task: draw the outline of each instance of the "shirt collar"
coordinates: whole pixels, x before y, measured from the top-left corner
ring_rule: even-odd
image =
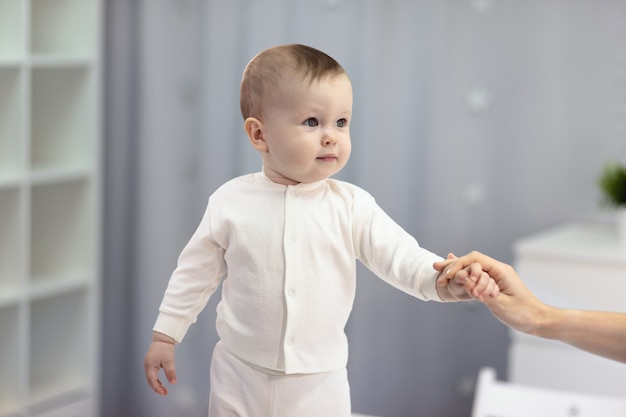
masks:
[[[328,179],[324,179],[316,182],[308,183],[300,183],[293,185],[287,185],[279,184],[269,179],[265,173],[263,168],[263,166],[261,170],[258,174],[258,178],[259,176],[263,181],[282,187],[295,189],[301,191],[311,191],[316,190],[322,187],[326,184]]]

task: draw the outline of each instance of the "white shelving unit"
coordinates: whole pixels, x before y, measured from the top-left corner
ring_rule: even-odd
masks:
[[[99,278],[101,102],[101,34],[102,0],[0,0],[0,417],[94,417],[98,415],[100,276]]]

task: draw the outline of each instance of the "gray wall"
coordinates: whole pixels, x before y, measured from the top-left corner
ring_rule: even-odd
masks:
[[[209,194],[228,178],[260,169],[260,159],[245,140],[238,108],[239,79],[246,62],[259,50],[278,43],[299,42],[321,48],[337,58],[351,74],[355,93],[352,159],[340,176],[369,190],[383,207],[424,246],[440,254],[478,249],[505,261],[512,262],[511,243],[517,238],[569,220],[607,220],[598,206],[597,176],[605,159],[626,159],[626,2],[618,0],[471,0],[241,0],[237,1],[165,0],[136,1],[108,0],[106,4],[106,189],[102,405],[104,417],[206,416],[210,354],[217,337],[214,328],[216,296],[177,350],[178,384],[167,399],[154,395],[144,382],[142,361],[163,291],[181,249],[197,225]],[[347,329],[351,345],[349,372],[355,411],[390,417],[469,417],[471,402],[471,380],[482,365],[495,366],[502,377],[506,377],[507,331],[480,304],[448,305],[419,302],[389,287],[361,268],[356,303]]]

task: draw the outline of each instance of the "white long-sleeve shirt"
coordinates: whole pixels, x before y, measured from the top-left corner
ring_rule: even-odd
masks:
[[[312,183],[287,186],[272,182],[261,172],[236,178],[224,184],[210,197],[206,211],[198,228],[180,255],[177,266],[170,279],[154,329],[180,342],[223,279],[222,297],[217,309],[217,331],[225,346],[242,359],[256,366],[285,373],[318,373],[343,368],[347,365],[348,343],[344,330],[354,301],[356,282],[356,259],[393,286],[420,299],[441,301],[436,290],[437,273],[432,266],[440,257],[424,249],[379,207],[371,195],[355,185],[332,179]]]

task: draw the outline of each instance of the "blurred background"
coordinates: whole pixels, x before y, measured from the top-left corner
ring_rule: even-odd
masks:
[[[619,0],[174,0],[138,1],[110,0],[105,2],[105,161],[103,309],[101,400],[103,417],[206,416],[210,357],[217,338],[214,323],[218,292],[177,350],[178,383],[167,398],[158,397],[145,384],[142,363],[161,298],[180,251],[196,228],[210,194],[229,178],[261,169],[260,158],[246,140],[239,111],[239,82],[244,65],[260,50],[280,43],[305,43],[328,52],[342,64],[352,78],[355,102],[351,131],[354,153],[339,177],[367,189],[381,206],[425,247],[441,255],[479,250],[506,262],[513,262],[512,245],[516,239],[570,221],[607,221],[608,215],[599,205],[598,178],[605,160],[626,158],[626,2]],[[509,340],[508,331],[479,303],[447,305],[418,301],[394,289],[360,267],[356,302],[347,330],[350,343],[349,373],[354,411],[389,417],[469,417],[477,369],[488,364],[506,378]]]

